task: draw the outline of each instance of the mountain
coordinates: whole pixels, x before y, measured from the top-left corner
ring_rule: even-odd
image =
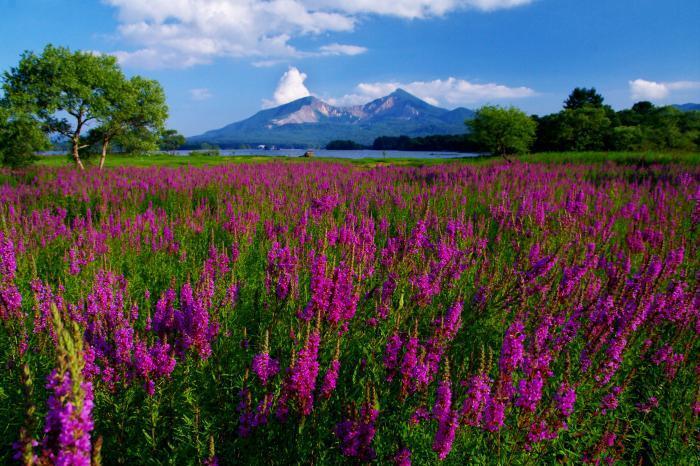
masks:
[[[700,111],[700,104],[694,103],[686,103],[684,104],[677,104],[672,106],[684,112],[691,111]]]
[[[473,117],[474,111],[463,108],[448,110],[434,106],[401,89],[363,105],[345,107],[333,106],[313,96],[305,97],[277,107],[260,111],[250,118],[188,138],[187,145],[192,147],[205,143],[214,144],[224,148],[263,144],[302,147],[322,147],[332,140],[351,140],[361,144],[370,145],[378,136],[423,136],[437,134],[460,134],[466,131],[464,121]]]

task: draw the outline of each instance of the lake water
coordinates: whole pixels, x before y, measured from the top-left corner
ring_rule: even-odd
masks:
[[[400,151],[390,150],[386,151],[372,150],[331,150],[319,149],[313,151],[314,156],[319,157],[325,157],[351,159],[370,158],[380,159],[385,158],[413,158],[417,159],[454,158],[475,157],[481,155],[476,153],[441,152],[421,151]],[[278,149],[274,150],[258,149],[230,149],[219,151],[222,156],[265,156],[288,157],[300,157],[307,151],[303,149]],[[185,150],[161,152],[179,156],[186,156],[195,151]],[[59,151],[49,151],[40,153],[40,155],[54,156],[55,155],[65,155],[65,152]]]
[[[332,150],[318,149],[313,151],[314,156],[319,157],[344,158],[356,159],[363,158],[374,158],[378,159],[385,158],[451,158],[474,157],[480,155],[476,153],[443,152],[419,151],[400,151],[390,150],[386,151],[372,150]],[[221,156],[243,156],[247,155],[262,156],[271,156],[300,157],[307,151],[303,149],[278,149],[274,150],[264,149],[236,149],[234,150],[220,150]],[[176,155],[187,155],[193,151],[183,150],[170,152]]]

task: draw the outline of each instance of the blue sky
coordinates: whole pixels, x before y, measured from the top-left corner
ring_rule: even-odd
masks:
[[[439,106],[476,108],[484,104],[515,105],[533,114],[555,112],[574,86],[595,86],[614,108],[623,108],[642,98],[660,104],[700,101],[700,0],[329,0],[0,0],[0,70],[14,66],[23,50],[40,51],[46,43],[116,54],[128,75],[139,74],[161,81],[166,91],[171,112],[170,125],[189,136],[242,119],[263,108],[311,94],[337,104],[360,104],[385,94],[399,86]]]

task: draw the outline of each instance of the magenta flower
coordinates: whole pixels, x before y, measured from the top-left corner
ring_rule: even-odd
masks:
[[[436,392],[436,398],[432,413],[433,418],[439,422],[447,421],[450,415],[452,400],[451,402],[452,397],[451,384],[449,380],[443,380],[438,383],[438,386]]]
[[[524,352],[524,343],[525,337],[523,323],[516,319],[510,326],[507,331],[503,341],[499,363],[501,371],[507,373],[511,373],[522,365]]]
[[[0,320],[6,320],[12,318],[17,319],[21,317],[22,313],[21,309],[22,303],[22,297],[14,281],[17,267],[14,247],[14,243],[1,232],[0,233]]]
[[[49,381],[46,387],[50,394],[47,402],[48,408],[44,431],[44,438],[41,444],[43,456],[49,459],[53,464],[62,465],[80,465],[89,466],[91,458],[91,447],[90,434],[93,429],[92,413],[93,401],[92,384],[84,381],[80,386],[81,400],[76,399],[73,389],[70,375],[67,371],[62,377],[54,370],[49,377]]]
[[[600,405],[601,413],[605,414],[609,411],[615,410],[618,406],[619,402],[618,397],[622,390],[621,386],[616,386],[611,389],[611,392],[605,395],[602,399]]]
[[[452,410],[445,419],[438,423],[438,428],[432,447],[433,451],[437,452],[440,460],[444,460],[451,451],[453,442],[455,437],[456,430],[458,426],[458,414],[456,411]]]
[[[395,333],[389,337],[386,347],[384,357],[384,365],[387,372],[387,381],[392,381],[395,375],[399,365],[399,353],[403,345],[402,337],[397,333]]]
[[[366,462],[372,461],[376,456],[375,450],[371,445],[376,433],[375,423],[379,414],[378,410],[369,404],[364,404],[360,410],[360,413],[343,421],[336,425],[335,429],[335,433],[339,440],[341,445],[341,450],[344,456],[355,458],[361,461]]]
[[[556,403],[556,406],[559,412],[565,417],[569,416],[573,413],[574,409],[574,405],[576,400],[576,392],[574,388],[570,386],[564,381],[560,386],[554,398]]]
[[[311,299],[304,309],[300,312],[299,317],[305,321],[309,321],[318,314],[324,315],[327,312],[330,302],[333,284],[331,280],[326,277],[326,272],[327,260],[325,254],[314,255],[312,260],[311,281],[310,285],[311,291]]]
[[[528,443],[525,448],[529,450],[531,444],[538,443],[547,440],[553,440],[557,438],[559,429],[557,428],[550,427],[545,420],[541,419],[540,420],[533,422],[530,427],[526,437]],[[564,423],[561,427],[565,427]]]
[[[268,381],[278,373],[280,368],[278,361],[270,356],[267,352],[262,352],[254,356],[252,362],[252,370],[258,377],[262,385],[266,385]]]
[[[443,317],[435,322],[435,326],[437,327],[436,333],[436,337],[445,339],[451,341],[455,337],[461,326],[461,314],[463,310],[463,304],[458,301],[449,307],[447,311]]]
[[[505,404],[496,397],[491,397],[488,402],[484,411],[483,418],[483,424],[485,429],[491,432],[496,432],[502,427],[505,419]]]
[[[340,366],[340,362],[338,359],[334,359],[331,363],[330,367],[326,373],[322,384],[321,393],[321,397],[326,399],[330,398],[331,394],[335,390],[339,374]]]
[[[396,466],[411,466],[411,452],[407,447],[403,447],[393,456],[393,461]]]
[[[520,407],[533,413],[542,397],[543,379],[539,371],[538,370],[530,380],[524,379],[519,381],[518,388],[518,397],[515,404]]]
[[[304,347],[299,353],[296,363],[291,369],[290,376],[290,386],[292,393],[296,396],[302,415],[306,416],[310,414],[313,408],[314,399],[313,392],[315,388],[319,369],[318,356],[320,337],[318,331],[314,330],[310,334]]]
[[[483,412],[489,400],[491,389],[491,379],[485,374],[479,374],[472,377],[468,382],[467,396],[463,402],[462,409],[460,414],[464,423],[471,426],[479,426],[481,423]]]

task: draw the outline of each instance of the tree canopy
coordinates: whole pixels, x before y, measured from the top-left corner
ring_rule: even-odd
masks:
[[[27,114],[16,113],[12,113],[6,104],[0,102],[0,161],[4,166],[15,167],[21,167],[31,164],[36,158],[36,151],[48,148],[48,139],[37,121]]]
[[[564,103],[564,108],[570,110],[580,109],[586,107],[592,107],[599,108],[603,106],[603,97],[598,93],[594,87],[590,88],[582,88],[576,87],[570,94]]]
[[[495,155],[500,155],[507,159],[507,155],[524,153],[528,151],[535,139],[536,123],[522,111],[514,107],[504,108],[493,106],[484,106],[476,112],[475,118],[466,122],[472,131],[472,136],[474,140]]]
[[[101,138],[102,152],[101,167],[110,143],[120,137],[128,138],[145,137],[155,148],[155,143],[167,117],[167,107],[163,90],[158,82],[137,76],[127,80],[114,57],[47,45],[40,55],[27,50],[21,57],[18,65],[3,74],[3,89],[8,106],[14,114],[30,115],[47,133],[57,133],[70,140],[72,157],[77,167],[84,169],[79,151],[87,146],[84,136],[86,130],[91,129],[91,139]]]
[[[108,89],[107,94],[109,105],[107,111],[96,120],[101,124],[92,131],[96,132],[101,144],[100,168],[103,167],[109,145],[115,138],[123,142],[140,139],[148,143],[144,150],[155,148],[158,136],[164,129],[164,122],[168,115],[168,109],[166,104],[164,91],[158,82],[134,75],[131,79],[117,83]]]
[[[159,144],[159,148],[162,150],[170,151],[178,149],[186,143],[186,138],[175,129],[168,129],[161,132]]]

